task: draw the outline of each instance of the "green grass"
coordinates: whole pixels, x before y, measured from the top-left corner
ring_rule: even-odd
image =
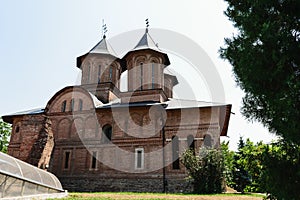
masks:
[[[203,195],[191,194],[175,194],[153,193],[145,193],[123,192],[97,192],[95,193],[69,193],[68,197],[61,199],[64,200],[113,200],[117,199],[128,200],[162,200],[179,199],[177,200],[184,199],[198,199],[196,198],[203,199],[212,199],[210,200],[218,199],[222,199],[222,197],[231,197],[235,199],[240,199],[237,197],[249,197],[250,200],[251,198],[252,197],[258,199],[258,198],[263,199],[264,195],[260,194],[249,194],[251,193],[243,194],[207,194]]]

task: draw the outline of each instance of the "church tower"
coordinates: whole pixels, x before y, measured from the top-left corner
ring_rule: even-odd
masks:
[[[100,100],[104,103],[107,103],[112,100],[119,97],[120,91],[120,77],[125,68],[122,64],[121,59],[118,58],[115,52],[106,39],[105,33],[102,40],[98,43],[87,53],[81,56],[77,57],[77,67],[81,69],[82,71],[81,85],[86,89],[93,94]]]
[[[148,23],[144,34],[139,41],[133,50],[129,51],[123,58],[126,63],[127,68],[128,72],[128,93],[123,95],[122,102],[133,102],[146,101],[163,102],[167,100],[168,96],[165,91],[164,74],[164,70],[170,63],[169,59],[167,54],[161,51],[150,35],[148,29]]]

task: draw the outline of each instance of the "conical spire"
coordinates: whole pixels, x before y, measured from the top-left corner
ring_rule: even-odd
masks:
[[[161,52],[161,51],[148,32],[148,28],[146,28],[146,30],[144,34],[133,50],[146,49],[153,49],[153,50]]]
[[[95,45],[89,52],[90,53],[106,54],[111,55],[117,57],[117,54],[116,53],[108,42],[107,43],[106,37],[104,34],[102,40]]]

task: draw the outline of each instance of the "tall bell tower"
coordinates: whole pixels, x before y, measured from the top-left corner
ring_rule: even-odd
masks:
[[[160,50],[157,45],[152,38],[149,33],[148,26],[148,20],[145,32],[135,47],[124,56],[123,59],[126,64],[128,72],[128,93],[124,93],[122,96],[122,102],[132,102],[147,101],[162,102],[166,101],[169,96],[166,91],[164,70],[170,63],[168,55]]]
[[[81,86],[83,87],[93,94],[101,101],[104,103],[107,103],[112,100],[119,97],[120,91],[120,78],[121,74],[125,69],[125,67],[117,56],[115,52],[111,46],[106,39],[105,31],[101,40],[87,53],[81,56],[77,57],[77,67],[82,70]]]

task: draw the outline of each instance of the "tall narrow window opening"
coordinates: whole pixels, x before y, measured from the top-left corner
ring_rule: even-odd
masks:
[[[140,63],[140,89],[143,90],[143,63]]]
[[[113,71],[112,67],[110,67],[109,70],[109,81],[112,81]]]
[[[91,67],[90,64],[88,64],[87,69],[87,82],[89,83],[91,77],[90,76]]]
[[[70,152],[68,151],[67,150],[64,154],[64,169],[69,169],[70,165]]]
[[[173,160],[172,167],[174,169],[180,169],[179,158],[179,141],[177,136],[173,136],[172,139],[172,162]]]
[[[101,65],[99,65],[98,68],[98,83],[102,82],[101,81]]]
[[[61,108],[61,112],[65,112],[66,110],[66,101],[65,99],[62,103]]]
[[[135,149],[135,168],[138,169],[143,169],[144,167],[144,149],[142,148],[139,148]]]
[[[155,85],[155,65],[153,62],[151,66],[152,66],[151,72],[152,70],[152,75],[151,80],[152,84],[151,88],[154,89]]]
[[[96,169],[97,161],[97,153],[98,152],[94,151],[92,153],[91,167],[92,169]]]
[[[105,125],[102,129],[102,142],[105,143],[109,143],[111,141],[112,137],[112,129],[111,125]]]
[[[79,103],[78,108],[79,111],[82,111],[83,107],[83,103],[82,99],[79,99]]]
[[[75,101],[72,97],[70,104],[70,111],[74,111],[74,107]]]

